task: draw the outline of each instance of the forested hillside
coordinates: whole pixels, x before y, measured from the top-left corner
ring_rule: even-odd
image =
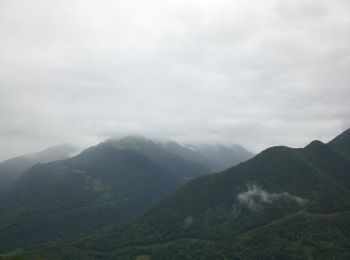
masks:
[[[327,144],[317,141],[311,143],[303,149],[294,149],[286,147],[274,147],[267,149],[250,160],[220,173],[196,178],[163,200],[136,220],[107,232],[101,232],[91,237],[69,245],[54,245],[38,254],[60,259],[251,259],[348,259],[350,255],[350,181],[349,130]]]

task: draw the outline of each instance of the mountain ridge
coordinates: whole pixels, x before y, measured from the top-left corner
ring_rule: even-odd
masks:
[[[350,160],[337,150],[343,143],[324,144],[318,141],[314,141],[303,148],[290,148],[282,146],[269,148],[247,161],[219,173],[196,178],[162,200],[135,220],[108,232],[104,232],[68,246],[57,246],[56,250],[67,255],[74,251],[78,260],[79,254],[96,259],[134,259],[138,256],[145,255],[153,259],[199,259],[238,259],[302,259],[307,254],[318,259],[327,259],[334,254],[340,259],[346,259],[350,254],[348,249],[350,244],[350,188]],[[332,248],[332,243],[338,243],[340,249]],[[269,237],[269,241],[261,240],[265,237]]]
[[[169,193],[175,190],[193,178],[211,173],[209,169],[183,155],[181,156],[170,151],[160,142],[140,137],[127,137],[119,140],[110,139],[84,150],[73,158],[34,165],[18,178],[13,185],[6,198],[8,205],[0,217],[0,235],[2,242],[0,246],[0,252],[5,252],[19,248],[26,248],[34,246],[39,246],[46,242],[59,240],[70,241],[90,234],[98,230],[121,224],[141,213]]]

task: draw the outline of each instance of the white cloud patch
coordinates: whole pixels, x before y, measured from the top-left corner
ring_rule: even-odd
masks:
[[[261,209],[265,204],[274,204],[295,203],[301,205],[303,205],[308,201],[300,197],[291,195],[287,192],[277,193],[270,193],[256,185],[247,184],[247,191],[242,192],[237,195],[237,199],[240,204],[245,206],[254,211]]]
[[[193,223],[193,217],[191,216],[189,216],[184,220],[183,227],[186,228],[190,227]]]

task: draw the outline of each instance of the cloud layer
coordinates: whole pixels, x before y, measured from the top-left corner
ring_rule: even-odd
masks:
[[[301,146],[315,138],[326,141],[350,125],[350,76],[348,70],[350,66],[350,4],[348,0],[269,0],[265,1],[253,0],[219,1],[197,0],[104,1],[90,0],[43,0],[23,1],[2,0],[0,5],[0,121],[0,159],[55,144],[67,142],[89,145],[108,137],[129,134],[140,134],[170,138],[184,142],[204,142],[240,143],[255,151],[277,144]]]

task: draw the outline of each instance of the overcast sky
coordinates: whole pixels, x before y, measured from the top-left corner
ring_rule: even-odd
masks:
[[[239,143],[255,152],[270,146],[283,144],[295,147],[303,146],[314,139],[327,141],[350,126],[350,0],[187,0],[118,0],[111,1],[97,0],[0,0],[0,159],[62,143],[74,143],[84,146],[91,145],[111,136],[134,134],[173,139],[184,142],[212,142]]]

